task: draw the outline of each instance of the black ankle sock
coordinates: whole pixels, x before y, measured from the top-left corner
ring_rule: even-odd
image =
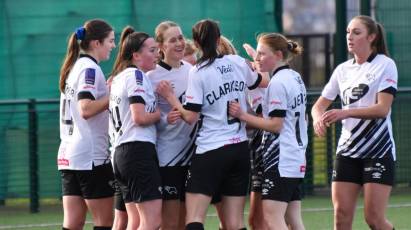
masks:
[[[62,230],[70,230],[70,229],[63,227],[62,226]]]
[[[187,230],[204,230],[204,227],[202,223],[198,222],[190,222],[192,223],[188,223],[185,228]]]
[[[113,228],[110,226],[94,226],[93,230],[110,230]]]

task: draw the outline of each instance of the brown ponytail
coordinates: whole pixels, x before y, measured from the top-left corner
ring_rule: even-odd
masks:
[[[133,27],[129,26],[126,26],[123,30],[121,34],[120,40],[118,45],[119,49],[119,51],[115,60],[112,72],[111,71],[111,76],[113,77],[123,70],[126,66],[127,64],[124,63],[122,59],[122,58],[124,55],[124,49],[122,48],[125,40],[129,35],[135,31]]]
[[[89,46],[91,41],[96,40],[103,42],[104,39],[109,36],[110,32],[114,30],[112,28],[108,23],[103,20],[99,19],[93,19],[85,23],[83,27],[78,28],[76,32],[72,33],[69,39],[68,43],[67,52],[62,66],[60,70],[60,75],[59,86],[60,92],[64,93],[65,89],[65,83],[68,76],[72,68],[80,53],[80,49],[84,51],[89,51]]]
[[[386,54],[384,55],[389,56],[388,48],[387,48],[385,36],[385,32],[383,27],[380,23],[376,23],[377,28],[378,32],[376,38],[373,43],[376,49],[377,53],[382,54]]]
[[[60,70],[60,74],[59,87],[61,93],[64,93],[65,89],[65,82],[73,66],[79,55],[80,49],[80,47],[77,41],[76,34],[77,33],[73,33],[70,37],[67,49],[67,52],[62,66]]]
[[[379,54],[383,54],[389,57],[389,53],[386,45],[385,32],[383,26],[370,17],[365,15],[360,15],[355,17],[351,20],[357,19],[361,21],[365,26],[367,28],[368,34],[375,34],[376,36],[374,40],[371,44],[371,47],[374,51],[375,52]]]
[[[133,27],[127,26],[122,30],[120,41],[118,47],[119,47],[119,51],[116,58],[111,75],[113,77],[114,77],[130,65],[132,64],[133,53],[140,51],[143,46],[145,41],[151,37],[147,33],[141,32],[136,32]]]

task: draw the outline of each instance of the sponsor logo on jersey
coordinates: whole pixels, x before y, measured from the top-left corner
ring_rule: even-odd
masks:
[[[276,100],[272,100],[271,99],[270,104],[274,105],[273,104],[277,105],[281,105],[283,103],[280,101]]]
[[[94,85],[95,81],[95,69],[91,68],[87,68],[85,72],[85,83],[87,84]]]
[[[58,165],[69,166],[69,160],[64,158],[59,158],[57,161],[57,163]]]
[[[240,143],[241,142],[241,138],[239,137],[232,137],[234,138],[230,138],[229,141],[232,145],[233,144]]]
[[[82,88],[84,89],[95,89],[95,87],[91,85],[87,85]]]
[[[138,88],[133,91],[136,93],[145,93],[145,90],[140,88]]]
[[[300,168],[300,172],[305,172],[306,170],[306,166],[305,165],[301,165]]]
[[[143,74],[140,70],[136,70],[135,72],[135,76],[137,85],[143,85]]]
[[[216,67],[222,75],[223,74],[228,74],[226,73],[234,72],[234,71],[231,64],[229,64],[226,66],[224,65]]]
[[[390,83],[397,84],[397,82],[395,80],[388,78],[384,80]]]
[[[356,87],[350,87],[344,90],[343,93],[343,97],[342,101],[343,105],[348,105],[356,102],[366,95],[367,94],[369,90],[369,86],[365,84],[360,84]]]

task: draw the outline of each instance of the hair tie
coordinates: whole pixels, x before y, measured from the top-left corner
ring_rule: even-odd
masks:
[[[287,47],[289,51],[291,51],[297,47],[297,46],[294,42],[290,41],[287,42]]]
[[[77,28],[75,32],[76,34],[76,39],[79,40],[83,40],[85,37],[85,32],[86,32],[84,27],[80,27],[78,28]]]

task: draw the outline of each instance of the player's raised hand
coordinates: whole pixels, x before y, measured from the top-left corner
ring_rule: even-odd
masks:
[[[248,55],[254,60],[255,60],[257,52],[256,51],[252,46],[247,43],[245,43],[244,42],[243,47]]]

